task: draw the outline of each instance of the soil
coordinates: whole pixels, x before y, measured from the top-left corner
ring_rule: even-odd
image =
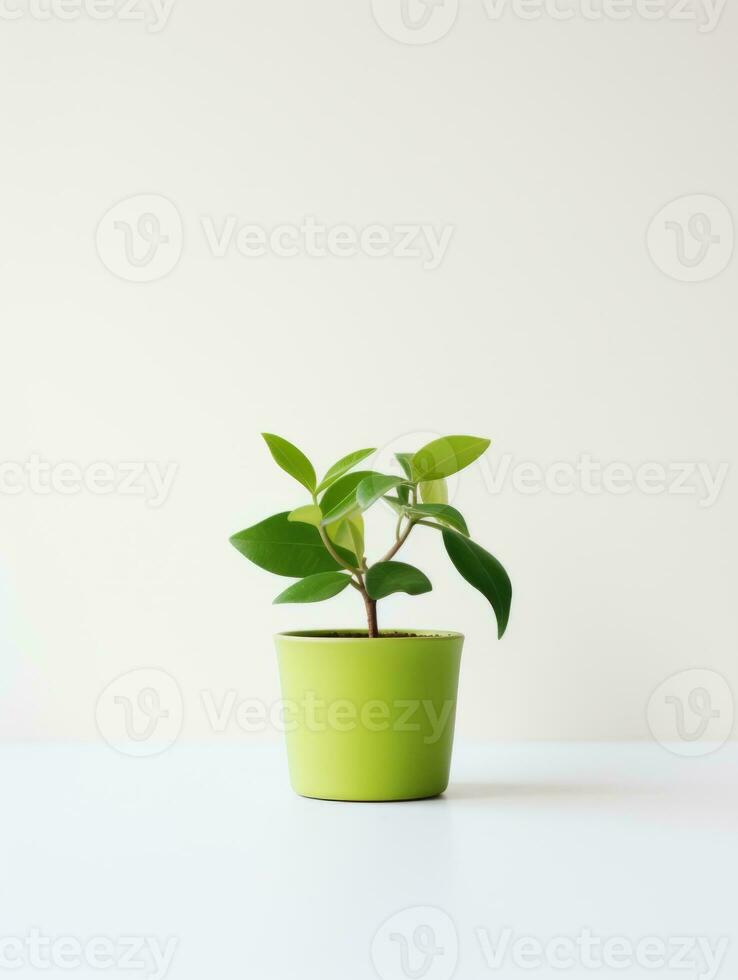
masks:
[[[334,638],[339,639],[368,638],[366,630],[362,631],[322,631],[318,634],[318,638]],[[421,634],[412,632],[400,631],[388,631],[382,630],[379,639],[388,638],[429,638],[442,636],[442,634],[426,633]],[[316,634],[307,634],[309,635],[316,636]]]

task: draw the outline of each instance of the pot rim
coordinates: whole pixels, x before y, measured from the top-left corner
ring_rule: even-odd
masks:
[[[308,641],[361,643],[370,640],[374,643],[378,640],[407,641],[424,641],[458,639],[465,639],[464,634],[456,631],[440,630],[406,629],[381,629],[379,637],[368,637],[368,630],[354,629],[315,629],[288,631],[279,631],[274,637],[285,637]],[[350,635],[333,635],[344,632]],[[414,635],[396,635],[405,633]]]

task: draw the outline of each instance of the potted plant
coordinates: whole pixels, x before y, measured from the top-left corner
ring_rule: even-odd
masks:
[[[388,475],[355,467],[377,451],[365,448],[340,458],[319,481],[313,465],[299,449],[278,435],[262,434],[276,463],[306,489],[309,499],[294,510],[277,514],[230,537],[238,552],[269,572],[297,579],[276,597],[275,604],[325,601],[351,587],[363,600],[367,626],[361,630],[328,629],[279,633],[275,638],[282,687],[290,779],[295,792],[303,796],[339,800],[394,800],[430,797],[443,792],[448,783],[463,634],[436,630],[389,631],[378,628],[378,601],[397,591],[416,596],[432,589],[423,571],[394,559],[412,531],[418,526],[440,536],[450,560],[464,579],[486,596],[496,614],[499,638],[507,627],[511,601],[511,582],[500,562],[471,539],[464,518],[448,501],[445,479],[475,461],[491,444],[486,438],[450,436],[432,441],[414,453],[396,454],[403,474]],[[394,541],[380,559],[369,564],[365,552],[363,513],[381,500],[395,512]]]

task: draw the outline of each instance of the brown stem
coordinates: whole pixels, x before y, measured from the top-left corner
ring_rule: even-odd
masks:
[[[366,609],[368,628],[368,636],[371,638],[379,638],[379,632],[377,618],[377,600],[371,598],[365,590],[362,593]]]
[[[365,587],[361,573],[355,573],[359,581],[359,588],[364,599],[366,609],[368,625],[368,633],[369,637],[380,637],[377,620],[377,600],[373,600],[368,594]],[[388,552],[379,560],[385,562],[391,560],[400,549],[406,540],[415,525],[416,521],[410,520],[406,529],[402,532]]]

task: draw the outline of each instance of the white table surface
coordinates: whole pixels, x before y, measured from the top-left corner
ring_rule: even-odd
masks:
[[[34,926],[51,939],[147,936],[177,940],[167,977],[224,980],[231,978],[353,980],[421,975],[429,979],[556,976],[698,977],[700,970],[646,968],[633,963],[619,970],[587,968],[578,962],[558,971],[545,964],[528,970],[509,960],[495,970],[485,963],[479,929],[495,943],[504,928],[515,938],[579,937],[585,927],[600,937],[694,937],[729,938],[732,943],[718,976],[730,980],[738,976],[738,745],[728,744],[706,758],[679,758],[657,744],[536,744],[456,747],[450,791],[437,800],[391,804],[344,804],[299,799],[290,791],[281,747],[177,745],[159,757],[132,759],[103,746],[19,746],[0,749],[2,772],[0,908],[0,937],[25,937]],[[424,914],[442,916],[435,938],[444,951],[406,974],[398,957],[403,929],[411,944]],[[35,968],[26,963],[7,976],[150,977],[154,969]],[[441,913],[408,912],[380,935],[372,958],[372,940],[382,923],[400,910],[431,906]]]

